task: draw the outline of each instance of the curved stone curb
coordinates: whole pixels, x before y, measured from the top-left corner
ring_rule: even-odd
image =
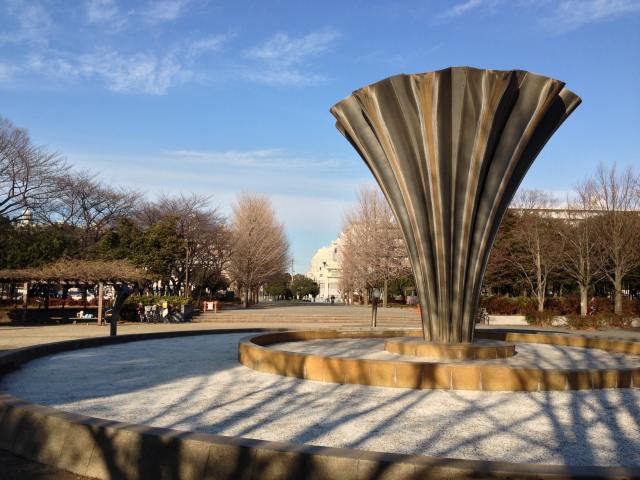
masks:
[[[239,345],[239,361],[247,367],[263,372],[332,383],[343,383],[402,388],[501,391],[528,391],[583,390],[614,388],[640,388],[640,367],[629,368],[585,369],[545,369],[494,364],[456,363],[366,359],[297,353],[265,347],[271,344],[292,341],[339,338],[385,338],[420,335],[419,331],[348,332],[323,330],[319,331],[300,331],[269,333],[243,339]],[[585,348],[596,348],[618,353],[640,355],[640,343],[564,334],[530,333],[502,331],[478,331],[476,337],[513,342],[538,343]]]
[[[432,342],[426,342],[417,337],[398,337],[385,340],[384,349],[388,352],[406,356],[427,357],[440,360],[482,360],[502,358],[507,358],[515,355],[516,351],[515,344],[496,340],[486,340],[483,342],[476,342],[468,344],[444,344]]]
[[[0,447],[20,456],[86,476],[104,479],[178,479],[182,480],[209,479],[223,480],[248,479],[337,479],[346,480],[458,478],[539,478],[562,479],[577,478],[640,479],[640,468],[544,465],[451,459],[304,445],[180,431],[118,422],[69,413],[28,402],[5,394],[0,394]],[[35,358],[70,350],[136,341],[186,336],[245,332],[249,330],[203,330],[184,332],[168,332],[85,339],[54,343],[25,348],[0,355],[0,366],[5,373]]]

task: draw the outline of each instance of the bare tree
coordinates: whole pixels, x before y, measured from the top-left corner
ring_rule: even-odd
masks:
[[[615,314],[622,314],[622,293],[624,280],[632,271],[640,265],[640,248],[638,248],[638,238],[640,238],[640,198],[638,194],[639,178],[630,167],[619,174],[615,164],[608,168],[600,163],[592,183],[594,192],[593,199],[593,206],[601,212],[597,215],[598,235],[599,243],[603,253],[601,266],[604,273],[615,289]]]
[[[87,247],[98,240],[108,227],[112,226],[117,219],[131,215],[139,195],[121,188],[114,188],[97,181],[94,176],[84,173],[77,173],[58,177],[56,181],[58,192],[56,198],[50,201],[46,209],[41,210],[41,219],[53,223],[63,223],[79,228],[83,233],[81,241],[83,247]]]
[[[4,216],[16,221],[23,219],[30,212],[38,211],[57,195],[59,188],[58,178],[66,168],[64,161],[58,154],[49,152],[32,144],[27,130],[17,128],[9,121],[0,116],[0,216]]]
[[[514,209],[508,209],[502,221],[497,233],[491,252],[485,273],[483,284],[485,291],[490,295],[496,290],[505,290],[509,292],[522,292],[527,286],[525,281],[523,281],[522,275],[518,270],[514,269],[511,254],[513,247],[512,243],[514,239],[513,230],[518,227],[520,220],[519,213],[515,213]]]
[[[181,194],[176,196],[162,195],[156,202],[148,201],[141,202],[135,213],[136,218],[141,228],[148,228],[161,221],[170,220],[175,229],[176,236],[183,244],[183,254],[174,256],[168,269],[171,273],[169,280],[174,291],[180,291],[184,285],[184,295],[189,297],[192,284],[198,283],[216,284],[222,281],[230,252],[230,233],[225,221],[216,208],[210,207],[210,197],[196,194],[185,195]]]
[[[568,202],[566,210],[566,221],[559,223],[559,232],[564,241],[564,247],[560,260],[560,267],[564,273],[578,284],[580,295],[580,314],[585,317],[588,313],[588,292],[595,282],[601,279],[603,275],[601,267],[601,250],[598,240],[598,227],[595,219],[591,216],[594,204],[595,187],[593,181],[587,181],[576,186],[576,196],[574,201]]]
[[[229,263],[229,274],[231,278],[242,291],[244,308],[248,307],[250,294],[272,279],[286,271],[289,258],[289,247],[283,225],[279,223],[268,198],[254,194],[241,194],[233,207],[233,215],[231,228],[232,236],[232,250]]]
[[[343,270],[346,274],[343,279],[343,289],[348,281],[361,288],[373,287],[382,284],[384,293],[383,298],[383,306],[387,306],[389,281],[410,272],[410,267],[406,248],[401,231],[386,200],[378,189],[365,187],[361,189],[358,195],[358,203],[345,215],[343,231],[341,262]]]
[[[516,196],[512,204],[519,218],[516,227],[512,232],[513,239],[510,243],[509,259],[529,286],[537,299],[539,312],[544,311],[544,305],[548,283],[551,275],[558,269],[560,255],[562,251],[561,236],[557,235],[550,218],[544,215],[544,211],[550,209],[554,202],[553,197],[548,193],[538,190],[521,190]]]

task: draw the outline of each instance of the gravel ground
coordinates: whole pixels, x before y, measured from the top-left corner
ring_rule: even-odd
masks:
[[[506,364],[514,366],[529,366],[534,365],[540,368],[595,368],[640,366],[640,357],[607,352],[602,350],[539,344],[518,343],[516,347],[517,352],[515,356],[504,359],[474,361],[474,363],[493,364]],[[326,339],[295,342],[289,342],[271,345],[270,348],[303,353],[347,357],[388,360],[399,360],[416,362],[421,361],[431,361],[436,362],[441,360],[419,357],[398,355],[384,350],[384,339]],[[448,360],[448,363],[464,363],[466,360]]]
[[[164,427],[255,438],[382,451],[463,458],[560,464],[640,466],[640,390],[623,390],[519,393],[447,391],[426,391],[332,384],[294,379],[256,372],[237,364],[237,342],[244,334],[191,337],[147,341],[67,352],[34,361],[4,378],[0,388],[30,401],[92,416]],[[537,355],[544,356],[550,353],[545,350]]]

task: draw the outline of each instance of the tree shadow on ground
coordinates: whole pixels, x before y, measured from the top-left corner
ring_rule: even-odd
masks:
[[[113,420],[89,421],[78,434],[77,446],[72,441],[60,448],[69,450],[66,466],[82,465],[88,453],[82,451],[81,435],[87,435],[96,450],[90,453],[87,465],[101,465],[108,478],[323,478],[316,475],[322,467],[312,455],[300,452],[284,455],[265,448],[261,439],[238,444],[226,439],[216,449],[197,434],[170,432],[152,425],[178,429],[200,425],[196,430],[264,439],[264,430],[272,432],[275,441],[286,418],[302,418],[316,411],[314,420],[289,433],[286,440],[292,443],[316,444],[319,452],[328,439],[340,435],[345,424],[365,425],[356,435],[337,443],[350,448],[370,450],[371,441],[387,434],[412,421],[410,412],[430,402],[438,395],[447,395],[456,413],[428,420],[437,423],[437,428],[420,433],[421,425],[412,425],[407,435],[418,435],[411,447],[418,454],[425,451],[444,459],[433,468],[448,465],[446,457],[461,457],[475,451],[470,458],[492,458],[491,442],[512,441],[515,449],[545,450],[554,454],[555,463],[566,465],[600,465],[604,447],[617,464],[632,467],[640,466],[640,407],[637,393],[632,390],[547,392],[500,394],[476,391],[472,395],[458,391],[443,392],[325,384],[252,372],[263,380],[255,389],[237,391],[237,382],[229,381],[214,387],[207,377],[214,370],[240,372],[246,367],[237,367],[235,345],[242,334],[227,338],[232,347],[208,341],[210,348],[229,349],[217,352],[215,366],[197,356],[187,362],[189,338],[158,340],[67,352],[38,360],[45,365],[41,379],[58,371],[52,382],[84,383],[84,388],[75,393],[66,389],[64,398],[51,391],[56,402],[70,403],[96,399],[104,404],[103,413],[106,418],[117,418],[119,405],[116,397],[189,380],[189,387],[153,405],[140,404],[140,422],[150,426],[131,428],[140,435],[127,437]],[[36,422],[24,428],[34,433],[28,451],[41,452],[46,450],[57,434],[43,423]],[[366,388],[390,392],[378,402],[357,404],[348,398],[349,392],[363,392]],[[384,477],[397,467],[382,456],[361,479],[371,480]],[[503,401],[523,402],[525,398],[529,409],[508,419],[500,415],[498,409]],[[207,397],[201,411],[189,411],[184,407],[199,395]],[[87,375],[63,375],[65,361],[86,371]],[[163,360],[152,354],[164,348],[175,349],[176,355]],[[532,425],[548,425],[546,437],[530,429]],[[396,478],[428,478],[428,469],[418,474],[414,468],[415,477],[405,477],[399,472]],[[463,436],[457,434],[471,425],[485,426]],[[632,421],[623,424],[619,416],[622,410]],[[94,380],[101,377],[113,381],[97,385]],[[214,409],[217,413],[213,422],[208,413]],[[268,472],[281,471],[281,476],[269,476]],[[458,442],[444,442],[455,434]],[[31,394],[43,387],[35,384]],[[83,473],[89,475],[93,472],[87,467]],[[321,388],[308,388],[311,383]]]

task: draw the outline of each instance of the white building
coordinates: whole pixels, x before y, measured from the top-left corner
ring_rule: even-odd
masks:
[[[310,271],[306,275],[319,285],[319,294],[316,301],[329,301],[333,295],[336,302],[342,302],[341,295],[339,290],[342,271],[339,261],[340,237],[336,240],[332,241],[330,246],[320,247],[311,259]]]

